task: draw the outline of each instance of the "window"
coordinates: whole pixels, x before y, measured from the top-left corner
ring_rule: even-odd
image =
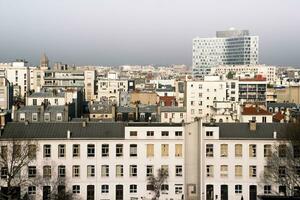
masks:
[[[80,166],[78,165],[73,165],[72,168],[72,177],[80,177]]]
[[[213,149],[213,144],[206,144],[206,157],[213,157],[214,156]]]
[[[264,194],[271,194],[271,185],[265,185],[264,188]]]
[[[213,165],[207,165],[206,167],[206,171],[207,177],[213,177],[214,173],[214,170]]]
[[[279,166],[278,170],[279,176],[280,178],[284,178],[286,175],[286,167],[284,166]]]
[[[221,175],[220,173],[221,177],[227,177],[228,175],[228,165],[221,165]]]
[[[59,146],[58,144],[58,157],[65,157],[65,145],[64,144],[60,144]]]
[[[122,157],[123,155],[123,144],[116,144],[116,157]]]
[[[66,175],[66,169],[64,165],[60,165],[59,167],[58,165],[58,177],[65,177]]]
[[[271,167],[267,165],[265,166],[264,167],[264,171],[263,174],[264,172],[264,177],[268,177],[270,174]]]
[[[32,120],[33,122],[37,122],[38,120],[38,114],[36,113],[32,113]]]
[[[108,157],[109,155],[109,144],[102,144],[102,157]]]
[[[20,158],[21,154],[21,145],[13,145],[13,156],[17,157],[15,158]]]
[[[37,149],[36,145],[28,145],[28,157],[31,159],[36,159],[36,153]]]
[[[242,185],[235,185],[235,193],[237,194],[241,194],[242,192]]]
[[[168,191],[169,189],[169,185],[167,184],[162,184],[161,186],[161,190],[164,191]]]
[[[293,149],[294,158],[300,158],[300,145],[295,145],[294,144]]]
[[[279,186],[279,191],[280,197],[281,195],[286,196],[286,186]]]
[[[80,192],[80,185],[74,185],[73,184],[72,189],[73,194],[79,194]]]
[[[137,155],[137,144],[130,144],[130,157],[136,157]]]
[[[5,160],[7,159],[8,150],[7,146],[1,146],[1,158]]]
[[[137,136],[137,131],[130,131],[130,136]]]
[[[154,155],[154,144],[147,144],[147,157],[153,157]]]
[[[43,166],[43,178],[51,178],[51,166],[47,165],[45,166]]]
[[[278,148],[279,157],[282,157],[280,158],[285,157],[286,157],[287,151],[287,146],[283,144],[281,145],[279,145]]]
[[[44,156],[45,157],[51,157],[51,145],[44,145],[44,150],[43,148]]]
[[[250,144],[249,147],[249,157],[256,157],[256,145],[254,144]]]
[[[80,157],[80,145],[78,144],[73,144],[73,157]]]
[[[147,165],[146,172],[146,176],[148,177],[153,175],[153,171],[154,169],[153,165]]]
[[[62,121],[62,113],[57,113],[56,118],[57,121]]]
[[[175,194],[182,194],[183,190],[183,187],[180,185],[176,185],[175,183]]]
[[[153,185],[147,185],[146,188],[147,191],[153,191],[154,189]]]
[[[166,157],[169,156],[169,145],[167,144],[161,144],[161,155],[162,157]]]
[[[242,165],[235,165],[235,176],[238,177],[242,177]]]
[[[20,113],[20,121],[25,121],[25,113]]]
[[[182,144],[175,144],[175,157],[182,157]]]
[[[270,157],[272,152],[271,149],[271,145],[264,145],[264,157]]]
[[[180,137],[178,136],[182,136],[182,131],[175,131],[175,136]]]
[[[101,193],[109,193],[109,185],[102,185],[101,188]]]
[[[169,131],[161,131],[161,136],[169,136]]]
[[[28,178],[32,178],[36,177],[36,172],[37,174],[36,167],[37,166],[28,166]]]
[[[45,113],[44,116],[44,121],[46,122],[50,122],[50,113]]]
[[[181,177],[183,174],[183,170],[182,165],[176,165],[175,168],[175,176]]]
[[[131,186],[130,184],[130,193],[137,193],[137,185],[132,184]]]
[[[206,136],[208,137],[212,137],[213,135],[213,131],[206,131]]]
[[[109,177],[109,165],[102,165],[101,168],[101,176],[104,177]]]
[[[95,166],[93,165],[88,165],[87,168],[87,177],[94,177],[95,175]]]
[[[28,195],[35,195],[36,193],[36,186],[28,186]]]
[[[123,165],[116,165],[116,176],[119,177],[123,177]]]
[[[1,167],[1,179],[6,179],[8,174],[8,168],[6,167]]]
[[[154,131],[147,131],[147,136],[154,136]]]
[[[256,166],[249,166],[249,176],[252,177],[256,177]]]
[[[235,144],[235,157],[242,157],[243,152],[242,149],[242,144]]]
[[[137,165],[130,165],[130,176],[133,177],[137,176]]]
[[[95,145],[93,144],[88,144],[87,149],[87,156],[90,157],[95,157]]]
[[[221,157],[227,157],[228,155],[228,145],[226,144],[221,144],[221,153],[220,151]]]

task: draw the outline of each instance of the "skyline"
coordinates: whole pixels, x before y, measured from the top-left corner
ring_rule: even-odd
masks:
[[[232,27],[239,29],[248,29],[251,35],[259,35],[259,63],[264,64],[300,67],[300,61],[297,55],[300,49],[300,28],[296,26],[300,19],[300,13],[296,11],[300,5],[300,1],[292,0],[287,1],[273,0],[243,2],[232,0],[224,2],[212,1],[192,1],[182,2],[178,0],[172,1],[165,0],[161,1],[132,0],[130,3],[116,0],[106,1],[72,1],[68,0],[58,1],[40,1],[31,0],[24,2],[4,1],[0,0],[0,7],[5,8],[0,14],[0,19],[2,26],[0,36],[0,62],[8,62],[19,58],[23,58],[33,65],[38,65],[42,53],[46,53],[52,63],[59,61],[70,64],[83,65],[101,65],[152,64],[156,65],[185,64],[191,67],[192,59],[192,38],[197,37],[214,37],[217,30],[226,30]]]

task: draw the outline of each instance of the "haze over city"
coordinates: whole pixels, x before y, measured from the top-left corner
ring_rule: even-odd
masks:
[[[299,56],[300,46],[300,30],[299,26],[300,18],[300,2],[296,0],[288,0],[284,2],[280,0],[264,0],[240,1],[236,0],[224,1],[214,1],[144,0],[133,0],[129,1],[113,0],[105,0],[99,1],[95,0],[81,1],[68,0],[56,1],[47,0],[43,1],[30,0],[24,1],[8,1],[0,0],[1,9],[0,16],[1,27],[0,40],[0,60],[8,62],[20,58],[26,59],[33,65],[38,65],[41,54],[45,51],[52,62],[60,61],[71,64],[82,65],[112,65],[135,64],[153,64],[157,65],[184,64],[191,66],[192,62],[192,39],[197,36],[202,37],[214,37],[217,30],[225,30],[231,27],[250,30],[250,34],[259,36],[259,63],[274,65],[293,66],[300,66]]]

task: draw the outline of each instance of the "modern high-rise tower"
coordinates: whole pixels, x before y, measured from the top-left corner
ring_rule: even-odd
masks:
[[[237,30],[233,28],[226,31],[216,31],[216,37],[212,38],[201,38],[197,37],[193,39],[193,73],[194,77],[203,77],[209,73],[211,67],[222,65],[253,65],[258,64],[258,40],[259,40],[258,36],[250,36],[248,30]]]

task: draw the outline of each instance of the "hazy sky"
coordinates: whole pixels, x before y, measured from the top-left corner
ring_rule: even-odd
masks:
[[[0,0],[0,62],[11,61],[17,58],[24,58],[34,65],[38,64],[41,53],[46,52],[51,62],[60,61],[70,64],[86,64],[109,65],[134,64],[183,64],[192,65],[192,38],[196,36],[205,37],[215,36],[215,30],[223,30],[233,27],[240,29],[249,29],[252,35],[258,35],[260,40],[260,63],[270,64],[300,66],[300,0],[187,0],[18,0]]]

